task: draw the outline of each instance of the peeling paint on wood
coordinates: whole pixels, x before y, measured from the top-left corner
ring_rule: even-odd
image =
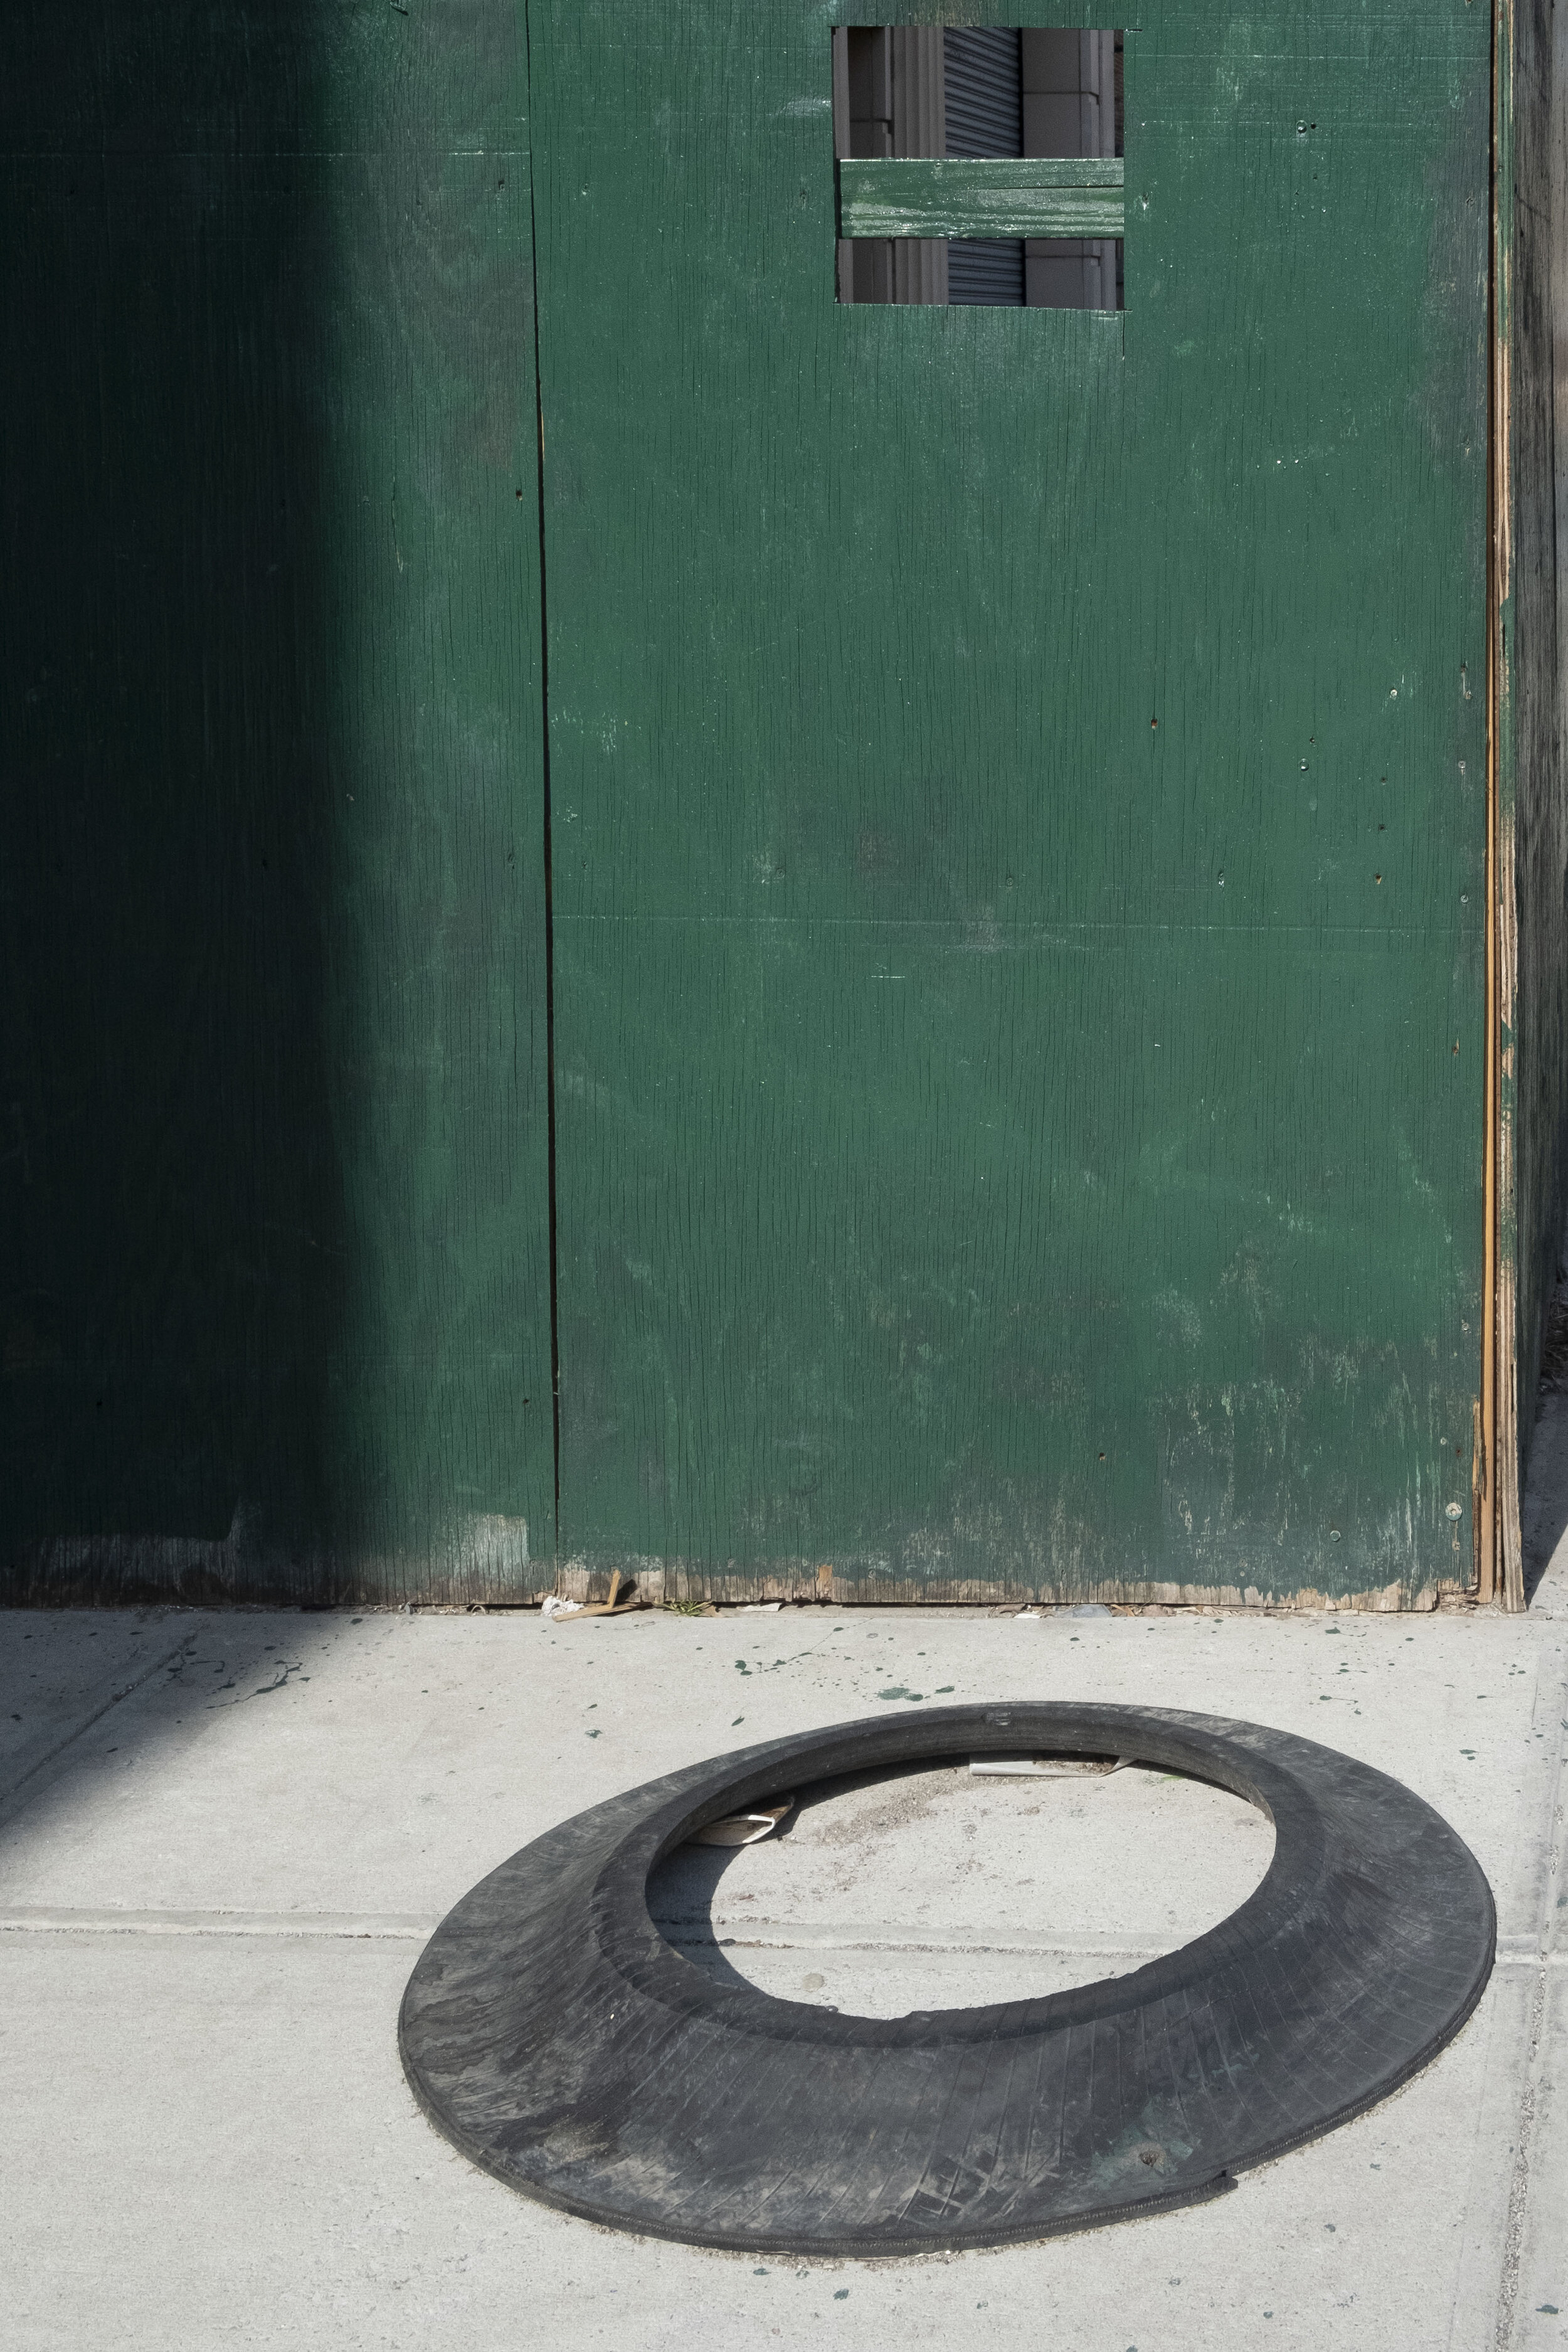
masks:
[[[1123,166],[1121,160],[840,160],[838,234],[849,239],[909,236],[946,238],[1121,237],[1124,227]]]

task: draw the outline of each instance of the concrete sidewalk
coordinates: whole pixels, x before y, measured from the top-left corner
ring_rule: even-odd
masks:
[[[1523,1618],[1009,1617],[816,1609],[552,1625],[534,1616],[314,1616],[190,1612],[0,1617],[0,2070],[7,2126],[0,2149],[0,2333],[19,2352],[47,2347],[623,2347],[760,2352],[782,2346],[1014,2345],[1062,2352],[1489,2351],[1568,2346],[1568,2139],[1561,2086],[1568,2044],[1561,1795],[1568,1720],[1568,1541]],[[1331,1743],[1405,1780],[1449,1818],[1488,1870],[1500,1908],[1500,1962],[1478,2015],[1432,2068],[1367,2117],[1253,2175],[1216,2204],[1028,2248],[911,2261],[778,2263],[618,2236],[532,2206],[469,2166],[424,2120],[401,2078],[394,2037],[397,2000],[424,1936],[474,1880],[537,1832],[603,1795],[739,1743],[892,1708],[1012,1696],[1131,1700],[1247,1717]],[[960,1769],[894,1779],[807,1806],[787,1837],[737,1854],[689,1853],[664,1872],[652,1897],[666,1931],[695,1962],[796,1997],[878,2012],[985,2000],[1131,1967],[1226,1915],[1268,1866],[1267,1825],[1224,1795],[1138,1771],[1078,1783],[981,1780]],[[1537,1552],[1557,1550],[1568,1500],[1568,1411],[1543,1432],[1529,1511]]]

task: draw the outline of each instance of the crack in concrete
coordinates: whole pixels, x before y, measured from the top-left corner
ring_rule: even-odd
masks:
[[[193,1910],[121,1911],[65,1906],[26,1906],[0,1912],[0,1934],[184,1936],[426,1941],[439,1923],[439,1915],[382,1915],[257,1913]]]

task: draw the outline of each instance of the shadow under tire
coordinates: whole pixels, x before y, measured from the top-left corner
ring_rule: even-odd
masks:
[[[399,2039],[406,2074],[427,2114],[462,2151],[521,2192],[603,2224],[716,2247],[820,2255],[885,2254],[1016,2242],[1196,2201],[1233,2186],[1232,2175],[1274,2158],[1366,2110],[1421,2068],[1460,2030],[1488,1982],[1496,1944],[1491,1890],[1471,1853],[1436,1812],[1397,1781],[1321,1745],[1245,1722],[1140,1707],[1008,1704],[884,1717],[743,1749],[649,1782],[574,1817],[521,1850],[458,1903],[422,1953],[403,1998]],[[709,1979],[663,1940],[647,1908],[647,1881],[657,1864],[705,1823],[776,1793],[839,1775],[963,1756],[1023,1752],[1119,1755],[1224,1787],[1259,1807],[1275,1823],[1276,1853],[1258,1888],[1215,1928],[1134,1972],[1037,1999],[882,2020],[841,2014]]]

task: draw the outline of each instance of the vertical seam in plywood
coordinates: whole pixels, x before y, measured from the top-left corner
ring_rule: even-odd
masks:
[[[523,11],[525,79],[528,97],[528,152],[531,266],[536,424],[535,454],[539,583],[542,740],[542,855],[544,913],[548,1233],[554,1555],[561,1556],[561,1472],[558,1230],[553,933],[552,821],[550,709],[549,630],[545,549],[544,430],[540,317],[541,297],[537,226],[531,31],[527,7]]]

